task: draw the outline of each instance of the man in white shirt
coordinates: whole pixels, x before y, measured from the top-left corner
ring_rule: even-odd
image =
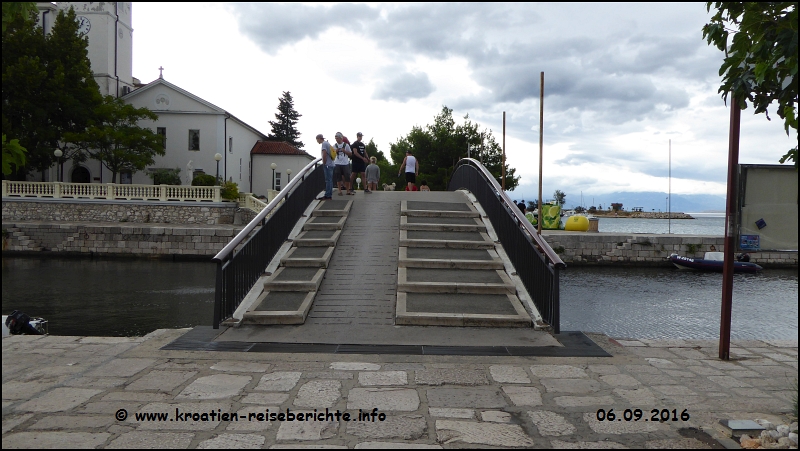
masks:
[[[346,143],[343,142],[343,135],[341,132],[337,132],[335,136],[336,141],[335,148],[337,155],[334,161],[335,166],[334,167],[333,180],[338,183],[340,179],[343,181],[348,195],[353,195],[356,193],[351,190],[350,179],[351,175],[350,160],[352,153],[350,146]],[[341,186],[338,190],[338,196],[342,195]]]
[[[416,158],[412,155],[412,151],[410,149],[406,151],[406,156],[402,163],[400,167],[400,171],[398,174],[399,177],[405,167],[405,175],[407,183],[407,190],[412,191],[415,185],[416,177],[419,172],[419,164]]]

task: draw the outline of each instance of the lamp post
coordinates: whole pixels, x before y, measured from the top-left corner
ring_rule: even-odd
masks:
[[[277,164],[275,163],[271,163],[270,167],[271,167],[273,173],[272,176],[272,189],[274,192],[275,188],[275,169],[277,168]]]
[[[287,177],[287,186],[291,180],[291,176],[292,170],[290,169],[286,169]]]
[[[216,162],[216,185],[219,185],[219,164],[222,159],[222,155],[219,153],[214,154],[214,158]]]
[[[59,167],[58,168],[57,178],[59,182],[62,182],[63,176],[63,163],[61,159],[63,155],[63,153],[61,149],[57,148],[54,152],[54,155],[58,160]]]

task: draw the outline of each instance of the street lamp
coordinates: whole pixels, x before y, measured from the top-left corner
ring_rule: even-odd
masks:
[[[291,179],[291,175],[292,171],[291,169],[286,169],[287,177],[287,185],[288,185]]]
[[[214,154],[214,158],[216,162],[216,185],[219,185],[219,164],[223,156],[219,153]]]
[[[272,189],[274,192],[275,188],[275,169],[277,168],[277,164],[272,162],[270,166],[273,172],[272,177]]]
[[[59,167],[59,173],[57,174],[57,178],[59,182],[63,181],[63,163],[61,159],[63,155],[63,153],[61,149],[57,148],[54,152],[55,157],[58,159]]]

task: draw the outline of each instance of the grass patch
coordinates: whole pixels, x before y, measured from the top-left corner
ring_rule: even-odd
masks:
[[[702,246],[701,244],[691,244],[691,243],[685,245],[688,253],[694,254],[698,252]]]

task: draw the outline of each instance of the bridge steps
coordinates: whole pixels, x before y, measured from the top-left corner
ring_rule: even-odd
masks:
[[[303,226],[302,232],[295,237],[289,250],[280,260],[280,266],[263,284],[263,289],[261,294],[243,316],[242,324],[303,324],[326,272],[333,252],[341,234],[341,229],[352,206],[352,200],[342,201],[321,201],[312,212],[312,216]]]
[[[397,288],[396,325],[458,326],[511,327],[531,327],[531,319],[516,294],[516,286],[508,275],[496,249],[500,245],[491,239],[476,207],[470,203],[403,201],[401,209]]]

